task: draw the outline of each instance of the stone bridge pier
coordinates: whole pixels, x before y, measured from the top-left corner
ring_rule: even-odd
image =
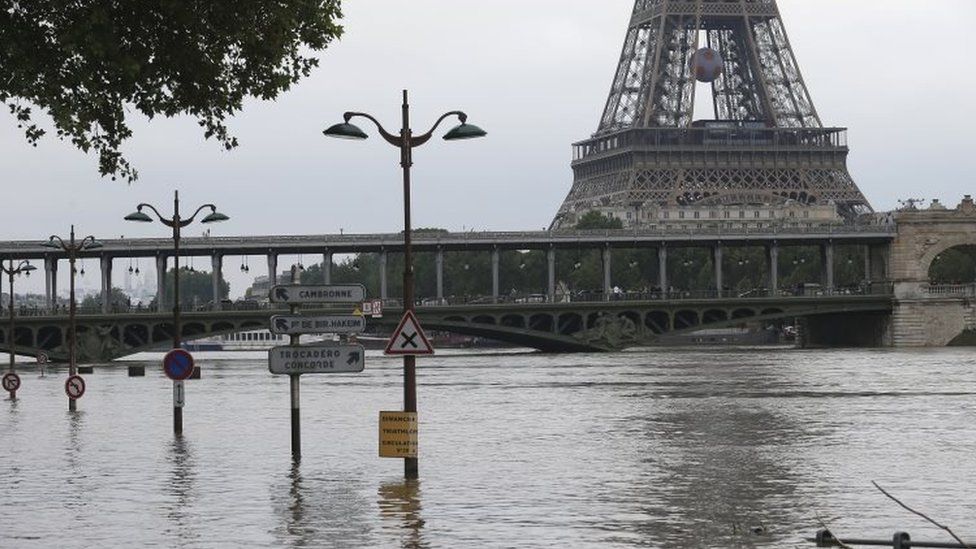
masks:
[[[888,260],[894,291],[894,299],[890,333],[890,344],[896,347],[926,347],[976,343],[976,285],[935,285],[930,281],[929,273],[932,263],[942,253],[957,246],[976,246],[976,204],[968,194],[956,208],[950,210],[936,201],[927,210],[907,209],[894,213],[898,233],[891,246]]]

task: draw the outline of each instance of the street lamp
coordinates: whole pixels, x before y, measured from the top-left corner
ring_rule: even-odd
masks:
[[[451,111],[440,116],[429,131],[415,137],[410,126],[408,91],[403,90],[402,125],[399,136],[388,132],[373,115],[359,112],[346,112],[343,117],[344,121],[334,125],[323,131],[326,136],[345,139],[363,140],[369,136],[361,129],[349,122],[354,118],[365,118],[374,124],[385,141],[400,149],[400,163],[403,175],[404,235],[403,305],[405,312],[414,310],[414,276],[412,259],[411,232],[410,171],[412,164],[412,150],[428,142],[439,125],[447,118],[456,116],[460,123],[443,136],[443,140],[452,141],[484,137],[487,133],[479,127],[467,123],[467,115],[461,111]],[[404,355],[404,412],[417,412],[416,395],[416,357],[412,355]],[[417,458],[406,458],[405,463],[405,476],[409,479],[419,478],[419,466]]]
[[[29,277],[32,270],[36,270],[35,266],[30,265],[29,261],[23,260],[14,268],[14,259],[9,259],[9,267],[5,268],[0,261],[0,273],[7,273],[9,277],[9,328],[8,332],[9,358],[9,373],[15,373],[15,341],[14,288],[13,284],[14,276],[23,274]],[[16,389],[10,392],[10,399],[16,399]]]
[[[180,301],[180,290],[179,282],[180,274],[179,260],[181,229],[191,224],[200,212],[209,208],[211,212],[199,221],[204,224],[225,221],[230,217],[216,211],[216,206],[212,204],[205,204],[201,206],[187,219],[182,219],[180,215],[180,204],[178,191],[174,191],[174,212],[172,217],[164,217],[156,207],[146,203],[139,203],[136,211],[123,218],[128,221],[143,222],[148,223],[154,220],[142,210],[146,208],[155,214],[159,222],[172,229],[174,245],[174,271],[173,314],[173,349],[181,348]],[[182,408],[174,405],[174,432],[178,435],[182,433]],[[157,307],[162,307],[162,296],[157,296]],[[218,300],[220,296],[214,296],[214,301]]]
[[[42,246],[66,252],[69,262],[69,319],[68,340],[69,376],[75,376],[77,372],[76,367],[76,330],[75,319],[76,309],[75,286],[75,265],[78,253],[84,250],[89,250],[101,248],[102,244],[96,241],[94,237],[90,235],[85,237],[80,241],[76,241],[74,224],[72,224],[68,241],[56,235],[52,235]],[[69,398],[69,411],[76,411],[76,400]]]

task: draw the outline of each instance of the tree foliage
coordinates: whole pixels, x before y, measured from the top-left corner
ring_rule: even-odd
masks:
[[[959,247],[951,248],[939,254],[932,263],[929,270],[929,277],[932,284],[967,284],[976,282],[976,246],[961,246]]]
[[[342,34],[340,0],[0,0],[0,102],[5,103],[33,145],[46,133],[37,123],[34,107],[50,116],[59,138],[68,140],[77,148],[98,153],[100,174],[136,179],[138,173],[123,156],[119,148],[132,134],[126,119],[131,108],[149,118],[187,114],[196,118],[206,137],[217,139],[227,150],[237,146],[224,121],[241,109],[245,98],[273,99],[309,73],[318,63],[307,52],[321,50]]]
[[[181,308],[185,310],[214,303],[212,273],[204,271],[190,271],[185,267],[181,267],[180,276],[180,300]],[[174,276],[175,270],[171,268],[166,274],[165,285],[166,303],[172,303],[172,297],[174,293]],[[226,299],[229,294],[230,284],[222,277],[219,283],[219,299]]]
[[[126,309],[131,303],[130,299],[123,289],[116,287],[112,287],[110,295],[110,309]],[[84,310],[100,310],[102,306],[102,292],[87,295],[80,303],[79,307]]]
[[[623,222],[618,218],[607,216],[597,211],[590,210],[580,218],[575,227],[578,230],[623,229]]]

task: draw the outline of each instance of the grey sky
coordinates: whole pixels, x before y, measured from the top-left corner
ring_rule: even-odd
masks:
[[[134,123],[135,136],[125,149],[142,177],[133,185],[98,178],[95,159],[47,137],[35,149],[26,144],[9,116],[0,126],[0,141],[6,160],[0,170],[6,188],[2,238],[42,238],[75,222],[81,231],[103,237],[165,236],[162,225],[130,225],[120,219],[142,200],[166,206],[178,187],[188,207],[214,200],[233,220],[213,229],[220,234],[283,234],[398,231],[402,224],[398,152],[375,137],[364,143],[325,139],[320,132],[348,109],[375,113],[390,129],[398,127],[400,89],[411,89],[415,131],[424,131],[441,112],[461,107],[490,134],[486,139],[457,143],[435,140],[415,153],[414,186],[415,226],[504,230],[539,229],[548,224],[571,185],[570,143],[588,136],[596,128],[627,25],[633,0],[409,0],[345,1],[346,37],[323,54],[320,70],[274,103],[252,103],[229,124],[243,145],[229,154],[204,139],[191,118]],[[976,74],[971,65],[971,29],[976,20],[976,1],[963,0],[779,0],[787,29],[814,101],[825,124],[849,127],[851,173],[876,209],[890,209],[903,197],[942,198],[953,205],[965,193],[976,192],[970,164],[976,108],[969,96],[976,87]]]

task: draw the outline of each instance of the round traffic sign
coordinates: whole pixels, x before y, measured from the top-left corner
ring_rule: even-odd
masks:
[[[72,376],[68,377],[65,383],[65,392],[70,399],[75,400],[79,399],[84,395],[86,387],[84,379],[76,374]]]
[[[9,392],[14,392],[18,390],[21,384],[20,376],[13,372],[9,372],[4,374],[2,378],[2,383],[3,389]]]
[[[49,361],[49,357],[47,353],[43,352],[39,352],[36,358],[37,362],[37,363],[42,364],[48,363]]]
[[[183,349],[173,349],[164,356],[163,363],[164,373],[171,379],[175,381],[180,381],[188,379],[192,375],[194,368],[194,360],[192,355],[187,351]]]

